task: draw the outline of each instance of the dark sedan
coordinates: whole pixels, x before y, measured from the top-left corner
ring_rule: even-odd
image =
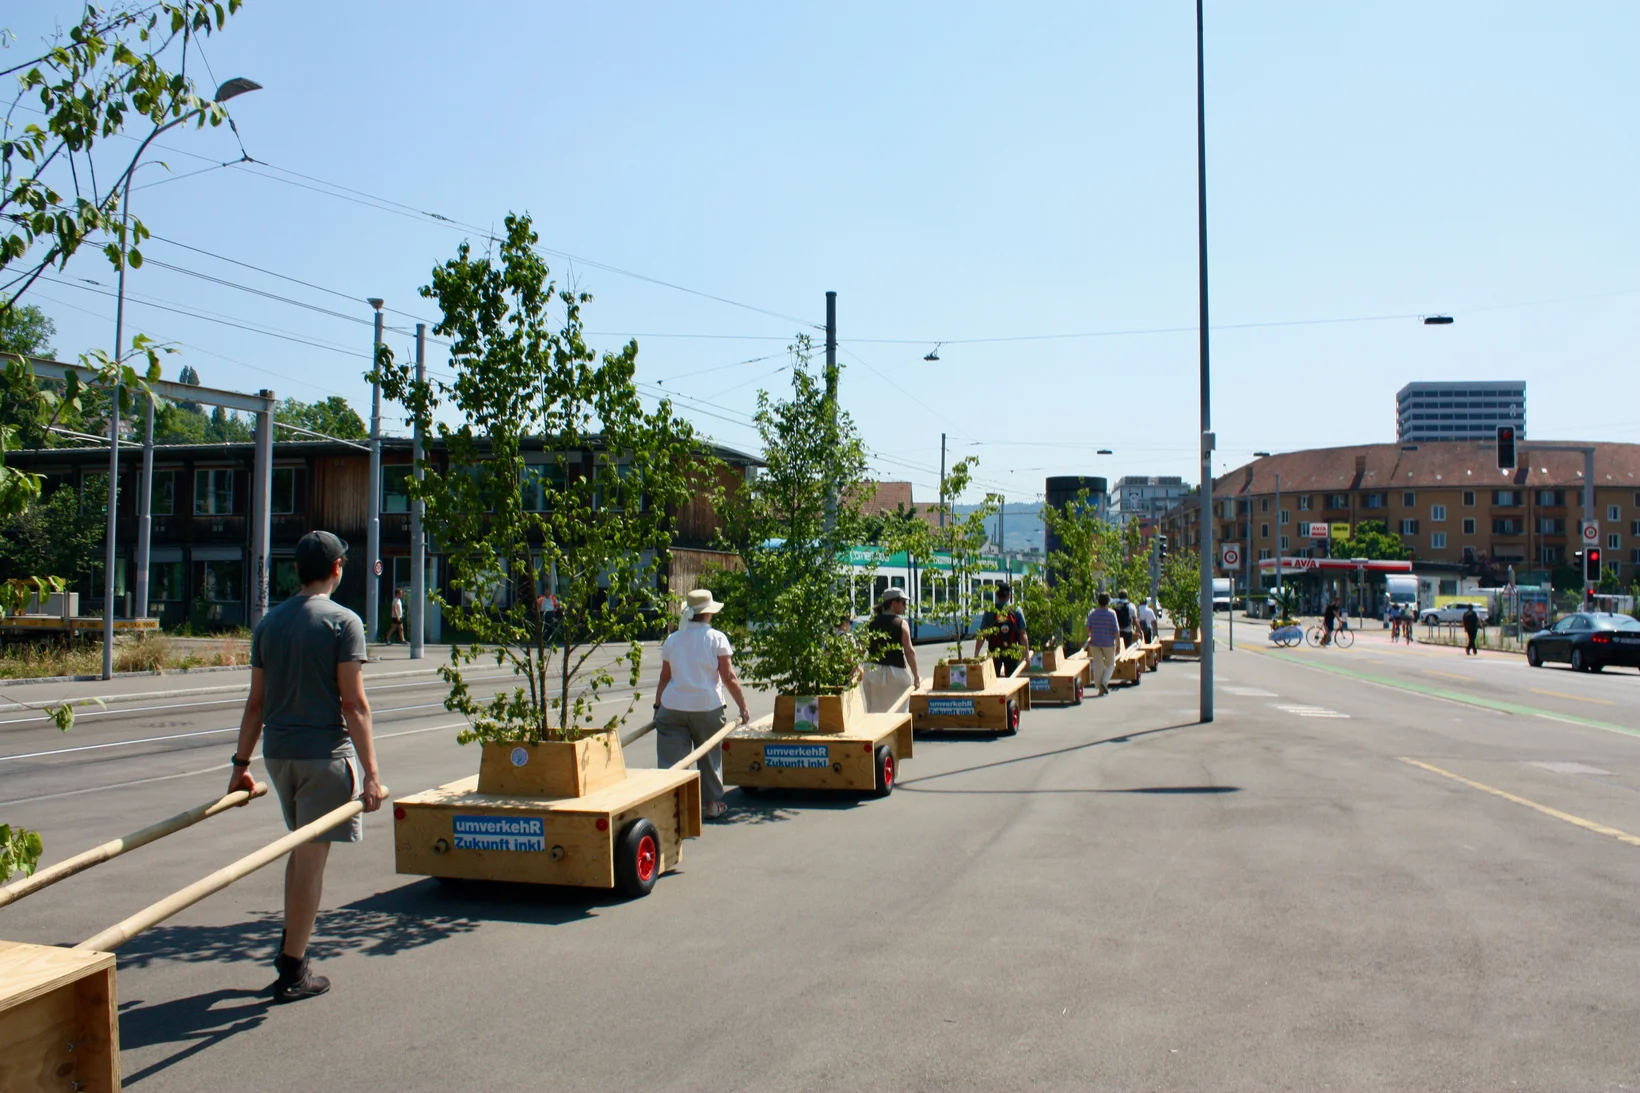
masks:
[[[1550,628],[1534,634],[1527,644],[1527,660],[1532,667],[1540,667],[1549,662],[1566,662],[1577,671],[1599,671],[1608,665],[1640,668],[1640,620],[1621,614],[1581,612],[1560,619]]]

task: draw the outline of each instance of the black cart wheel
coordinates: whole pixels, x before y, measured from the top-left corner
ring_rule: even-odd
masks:
[[[1539,668],[1543,666],[1541,655],[1538,648],[1535,644],[1528,644],[1526,652],[1526,657],[1528,665],[1534,668]]]
[[[1587,662],[1581,649],[1574,649],[1571,656],[1571,666],[1573,670],[1582,672],[1590,670]]]
[[[616,888],[621,894],[633,898],[646,895],[651,891],[661,871],[661,856],[658,833],[652,822],[641,817],[629,823],[620,834],[615,847]]]
[[[1018,732],[1020,721],[1020,708],[1018,702],[1010,698],[1007,703],[1006,718],[1006,726],[1002,731],[1002,735],[1013,735]]]
[[[888,796],[893,790],[897,777],[897,763],[894,754],[887,745],[880,745],[875,750],[875,795],[879,797]]]
[[[1077,678],[1074,684],[1074,697],[1073,704],[1078,705],[1082,704],[1084,697],[1084,685],[1081,679]]]
[[[458,890],[467,886],[468,882],[467,878],[463,878],[444,876],[438,876],[433,878],[439,885],[447,889]]]

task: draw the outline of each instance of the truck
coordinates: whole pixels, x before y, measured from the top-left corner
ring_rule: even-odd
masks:
[[[1213,578],[1213,611],[1229,611],[1233,608],[1232,582],[1231,578]]]
[[[1392,575],[1385,576],[1386,588],[1386,599],[1398,612],[1410,605],[1415,615],[1419,608],[1419,582],[1417,577],[1410,575]]]

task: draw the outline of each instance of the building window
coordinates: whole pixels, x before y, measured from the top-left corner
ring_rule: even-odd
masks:
[[[1280,539],[1279,547],[1282,551],[1286,551],[1290,549],[1289,537],[1283,535]]]
[[[202,572],[199,595],[212,603],[237,603],[243,599],[243,562],[239,560],[201,562]]]
[[[212,515],[221,516],[233,514],[234,509],[234,491],[233,484],[234,472],[230,469],[204,469],[195,471],[194,496],[194,515]]]
[[[1613,523],[1620,523],[1620,507],[1617,505],[1609,505],[1607,511],[1607,520]]]
[[[1280,525],[1285,526],[1291,522],[1290,517],[1290,510],[1281,510],[1279,514],[1279,521]]]
[[[1361,506],[1366,509],[1381,509],[1387,507],[1387,495],[1381,492],[1374,492],[1361,495]]]
[[[1494,535],[1519,535],[1523,533],[1522,521],[1518,518],[1493,518],[1492,523],[1492,531]]]
[[[1560,564],[1563,560],[1563,548],[1556,546],[1542,546],[1540,550],[1540,564],[1551,565]]]
[[[1329,494],[1326,498],[1326,508],[1330,510],[1347,510],[1349,506],[1347,495],[1343,494]]]
[[[1401,519],[1399,530],[1402,535],[1416,535],[1419,531],[1419,521],[1415,519]]]
[[[1258,555],[1258,560],[1263,561],[1272,558],[1272,550],[1265,548],[1260,548]],[[1636,551],[1637,555],[1640,555],[1640,551]]]
[[[183,602],[186,598],[184,583],[184,564],[180,561],[170,562],[150,562],[149,599],[154,602]]]
[[[156,516],[173,516],[175,509],[176,471],[156,471],[153,476],[150,514]],[[151,586],[153,581],[151,576]]]
[[[541,512],[549,509],[548,500],[552,494],[564,492],[566,485],[566,470],[558,464],[533,464],[523,468],[520,474],[520,485],[522,506],[525,511]]]
[[[1539,534],[1548,535],[1564,535],[1566,531],[1566,522],[1564,518],[1540,518],[1537,522],[1537,530]]]
[[[1446,548],[1447,544],[1447,536],[1445,532],[1431,532],[1431,548],[1437,550],[1442,550]]]
[[[1463,491],[1463,505],[1467,507],[1473,507],[1476,502],[1476,496],[1475,491]]]
[[[1640,567],[1640,548],[1631,548],[1631,563]]]
[[[1312,498],[1308,495],[1300,495],[1298,499],[1298,505],[1299,511],[1310,511]]]
[[[1445,522],[1447,509],[1445,505],[1432,505],[1431,510],[1431,521],[1435,523]]]
[[[1542,507],[1563,507],[1564,503],[1564,490],[1540,489],[1535,492],[1535,504]]]
[[[1630,534],[1634,536],[1640,537],[1640,520],[1631,521],[1631,527]]]
[[[1467,535],[1473,535],[1476,531],[1476,520],[1473,518],[1464,518],[1462,522],[1463,533]]]
[[[272,492],[270,510],[271,514],[286,515],[302,511],[305,507],[297,507],[305,501],[304,492],[299,486],[305,485],[305,468],[293,467],[275,467],[272,474]]]
[[[1518,507],[1521,503],[1521,491],[1515,490],[1492,490],[1492,506],[1497,507]]]
[[[1621,549],[1621,534],[1617,532],[1608,533],[1607,544],[1607,548],[1614,551]]]
[[[1260,528],[1260,539],[1268,539],[1270,535],[1270,525],[1267,523],[1261,523]]]
[[[1406,508],[1411,508],[1415,507],[1416,501],[1416,496],[1414,491],[1404,491],[1402,494],[1402,506]]]
[[[1260,498],[1261,513],[1268,513],[1270,505],[1270,500],[1268,497]]]
[[[381,469],[383,494],[381,505],[381,513],[406,513],[410,511],[410,502],[406,483],[412,477],[413,467],[406,465],[386,466]]]

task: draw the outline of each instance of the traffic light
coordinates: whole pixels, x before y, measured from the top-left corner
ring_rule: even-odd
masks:
[[[1516,432],[1513,426],[1497,426],[1497,462],[1500,470],[1511,471],[1517,469],[1516,440]]]
[[[1158,566],[1166,562],[1168,554],[1168,538],[1164,535],[1157,535],[1157,558]]]
[[[1584,552],[1584,578],[1586,585],[1597,585],[1601,578],[1601,550],[1597,548],[1589,548]]]

